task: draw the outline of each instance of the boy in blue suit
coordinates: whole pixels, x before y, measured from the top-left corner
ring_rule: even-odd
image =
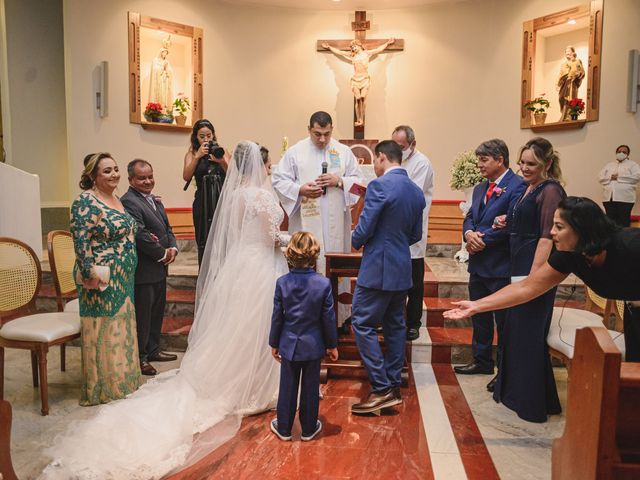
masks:
[[[507,145],[500,139],[493,139],[481,143],[475,151],[480,172],[487,179],[474,188],[471,208],[467,214],[463,226],[463,234],[470,254],[468,269],[470,275],[469,282],[469,299],[474,300],[490,295],[510,283],[510,265],[509,232],[507,228],[493,229],[495,218],[504,215],[511,209],[522,195],[526,187],[524,181],[509,168],[509,153]],[[468,375],[479,374],[494,374],[494,363],[492,355],[492,346],[494,334],[494,317],[498,336],[498,360],[500,359],[502,348],[502,332],[506,311],[500,311],[480,313],[473,316],[473,331],[472,348],[474,360],[470,364],[454,367],[455,373]],[[488,391],[493,391],[496,377],[487,384]]]
[[[299,383],[301,383],[299,416],[302,432],[301,441],[310,441],[322,431],[322,424],[318,419],[320,375],[320,363],[326,352],[333,362],[338,359],[336,321],[330,280],[314,271],[320,248],[317,239],[309,232],[297,232],[292,236],[285,254],[292,271],[277,280],[269,341],[274,358],[281,363],[280,385],[276,419],[271,422],[271,431],[282,440],[290,442],[292,426],[295,418]]]
[[[407,292],[412,285],[412,270],[410,246],[422,238],[422,212],[426,205],[424,195],[401,166],[402,150],[395,141],[387,140],[377,144],[375,150],[374,168],[378,178],[369,183],[366,194],[364,208],[352,237],[352,246],[357,249],[365,246],[352,306],[352,326],[360,355],[367,371],[372,388],[370,395],[362,402],[352,405],[351,412],[357,414],[371,413],[403,402],[400,395],[401,373],[404,361],[406,330],[404,316]],[[383,328],[387,355],[383,356],[375,328],[380,324]]]

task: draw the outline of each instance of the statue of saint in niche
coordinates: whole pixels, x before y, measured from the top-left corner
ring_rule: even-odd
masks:
[[[355,114],[356,120],[354,124],[358,126],[364,125],[364,120],[366,103],[366,99],[370,85],[370,77],[368,69],[370,58],[375,55],[383,51],[390,45],[394,43],[395,39],[390,39],[381,45],[373,49],[369,50],[364,49],[362,42],[357,39],[350,42],[350,51],[339,50],[325,42],[322,47],[328,49],[333,53],[351,62],[354,67],[354,74],[351,79],[351,88],[355,98]]]
[[[574,46],[567,46],[565,53],[565,60],[561,66],[557,83],[561,113],[560,121],[570,120],[570,116],[568,104],[570,100],[578,97],[578,90],[585,76],[585,72],[581,60],[577,58]]]
[[[157,55],[152,61],[151,65],[149,97],[149,102],[160,103],[166,113],[170,114],[172,111],[172,105],[174,100],[173,91],[173,80],[174,74],[170,63],[167,58],[169,53],[169,48],[171,44],[171,38],[169,34],[162,42],[162,46]]]

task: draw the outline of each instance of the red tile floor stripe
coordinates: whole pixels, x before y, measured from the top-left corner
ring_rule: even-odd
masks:
[[[469,480],[499,480],[500,478],[468,404],[451,366],[443,364],[432,364],[433,369],[460,454],[465,471]]]
[[[301,442],[299,425],[296,421],[293,432],[294,442],[281,442],[269,430],[269,422],[274,418],[275,412],[269,412],[244,419],[240,430],[236,436],[194,465],[168,478],[172,480],[229,479],[259,479],[276,478],[285,480],[304,479],[414,479],[426,480],[434,478],[428,447],[414,384],[403,390],[403,404],[380,416],[351,416],[349,407],[369,392],[369,387],[366,379],[342,378],[331,378],[327,385],[323,386],[324,398],[320,403],[320,417],[324,425],[324,431],[317,439],[309,442]]]

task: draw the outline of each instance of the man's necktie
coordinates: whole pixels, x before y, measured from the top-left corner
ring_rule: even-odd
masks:
[[[496,184],[495,182],[490,182],[489,187],[486,193],[486,198],[485,203],[488,202],[492,195],[494,190],[495,190]]]
[[[151,194],[146,196],[145,197],[147,201],[154,210],[156,210],[155,200],[154,199],[152,195]]]

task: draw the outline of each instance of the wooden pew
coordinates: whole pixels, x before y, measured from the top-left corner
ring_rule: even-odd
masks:
[[[4,400],[0,400],[0,479],[5,480],[18,480],[12,465],[10,449],[11,421],[12,416],[10,403]]]
[[[572,364],[567,401],[565,430],[562,436],[554,441],[552,453],[552,479],[557,480],[583,480],[640,479],[640,364],[621,362],[621,355],[606,329],[589,327],[577,330],[575,352]]]

